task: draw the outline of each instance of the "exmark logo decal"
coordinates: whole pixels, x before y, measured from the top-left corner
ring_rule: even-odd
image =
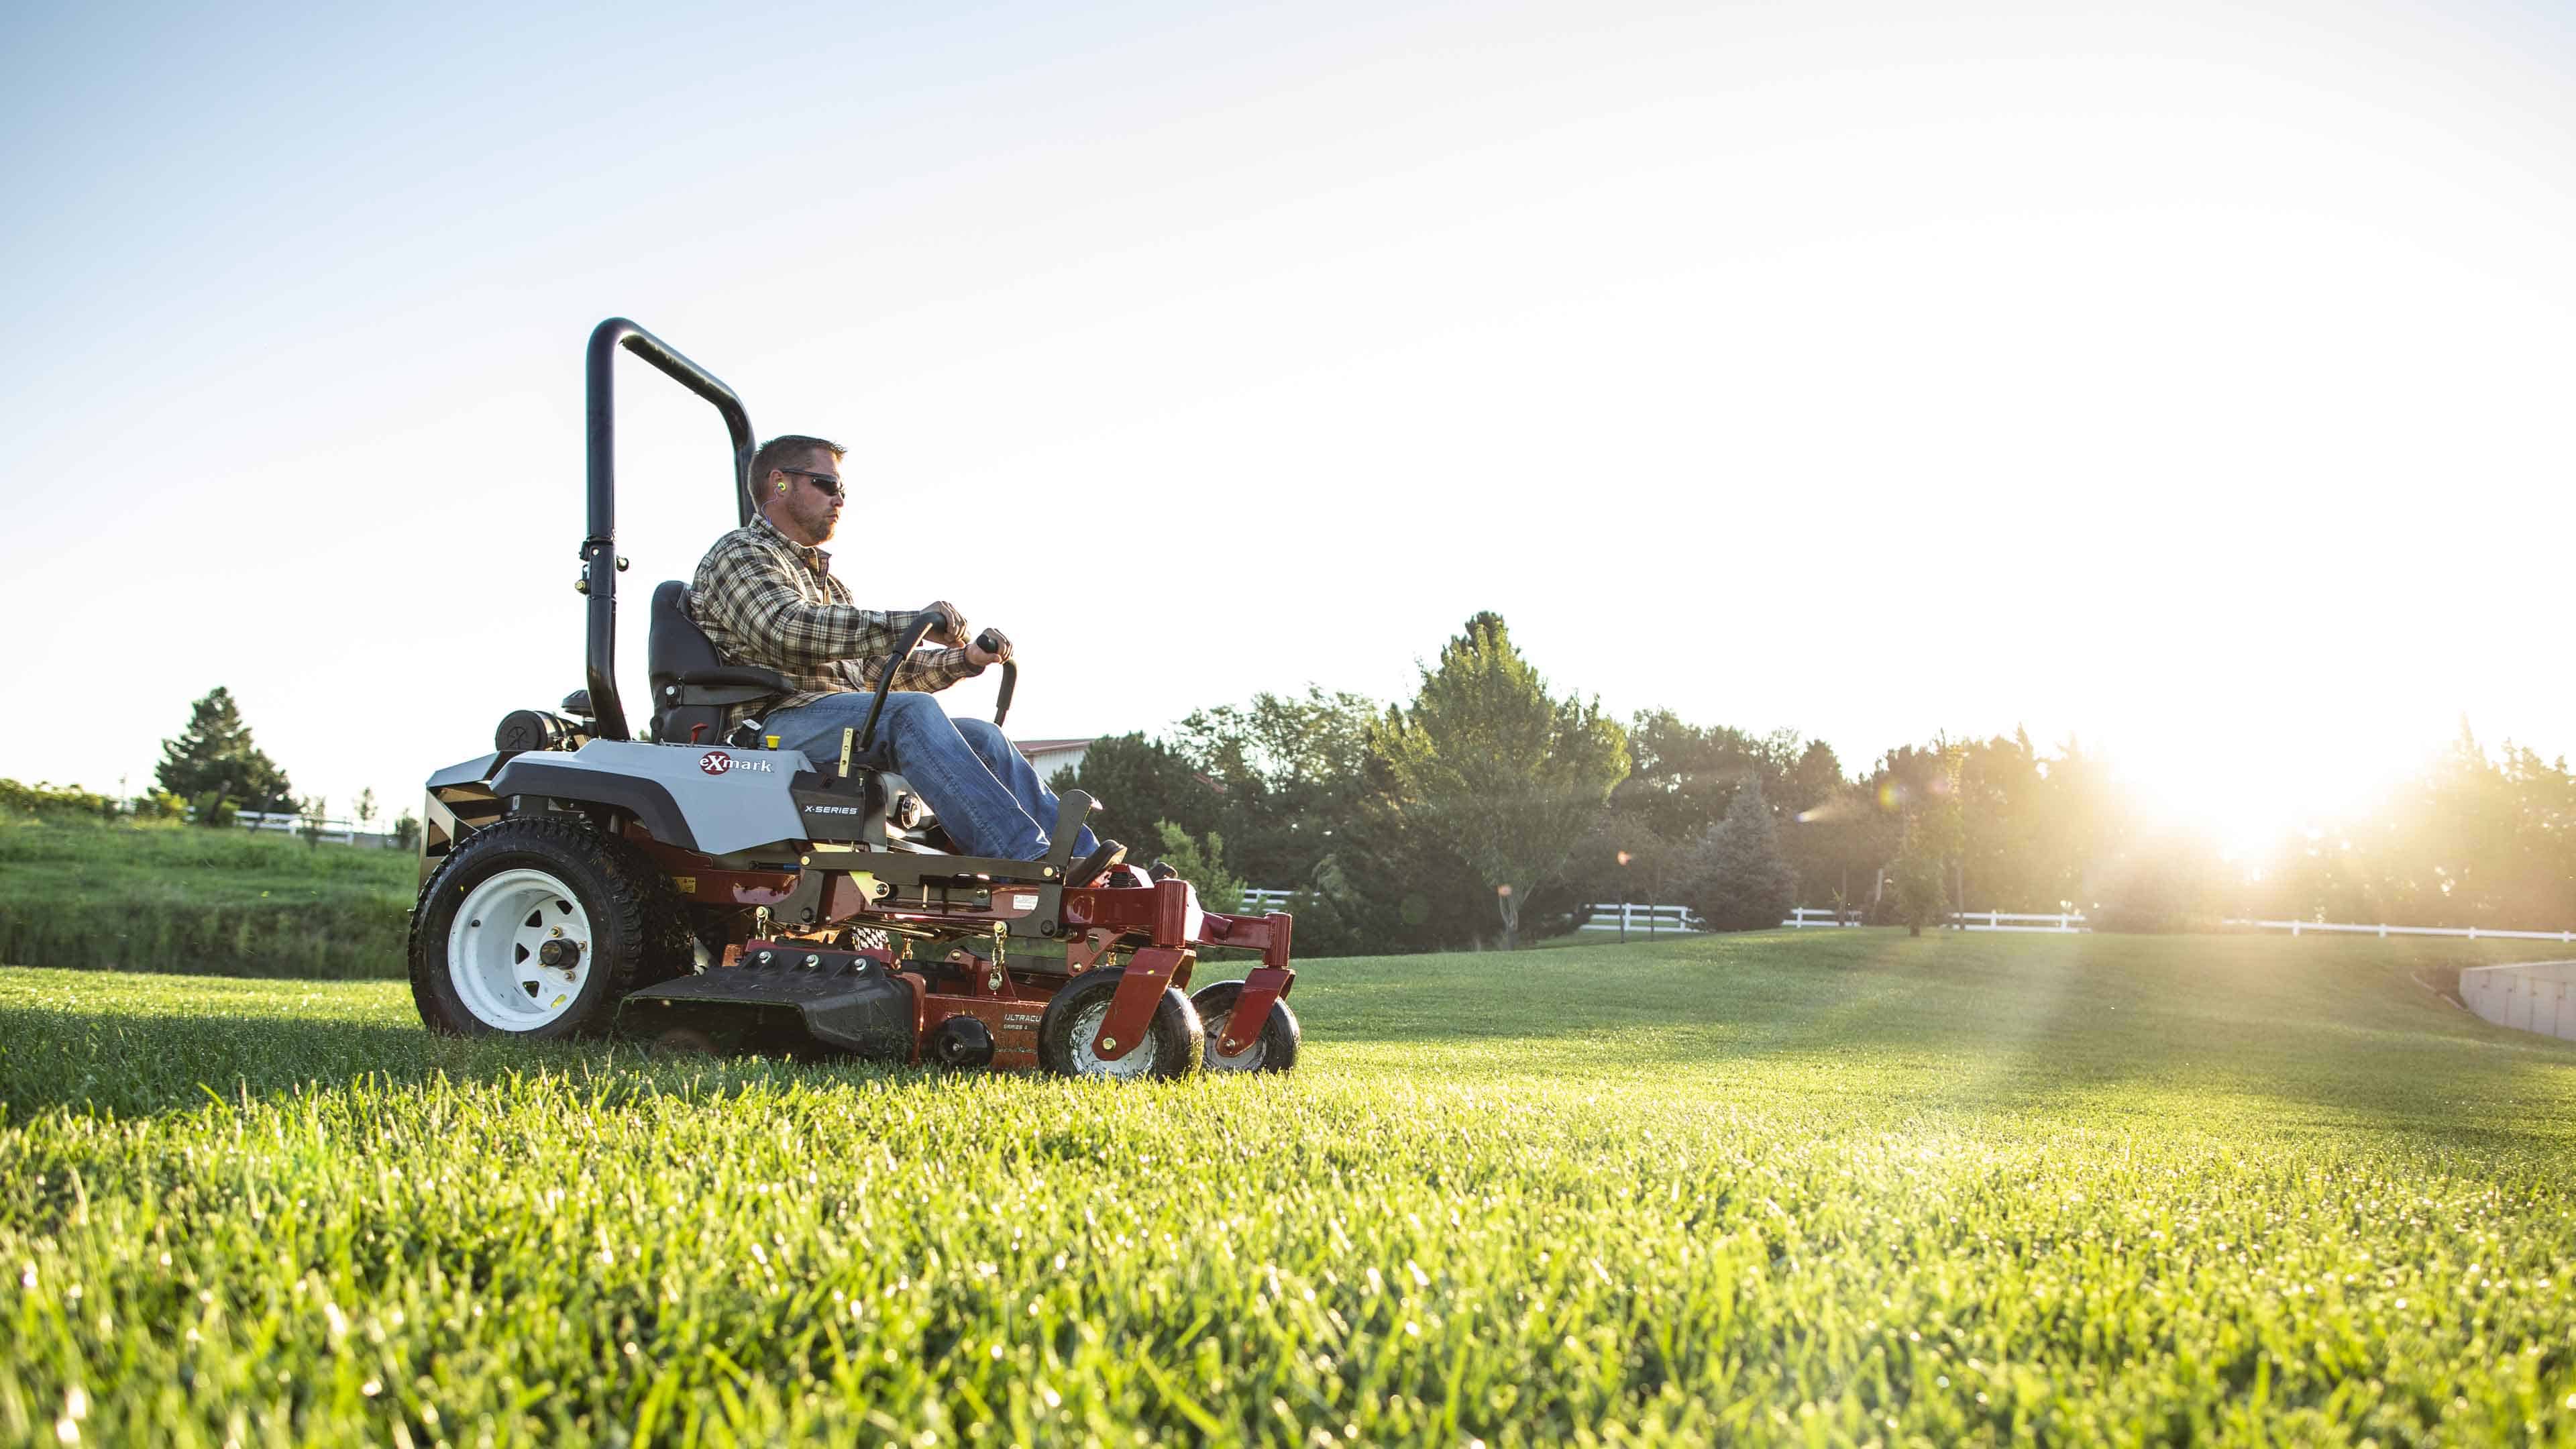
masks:
[[[702,756],[699,769],[712,776],[720,776],[728,772],[741,772],[746,771],[771,772],[771,764],[765,760],[738,759],[720,750],[713,750]]]

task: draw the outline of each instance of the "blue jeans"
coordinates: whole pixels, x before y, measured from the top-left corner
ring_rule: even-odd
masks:
[[[1035,860],[1045,857],[1059,802],[997,726],[981,719],[952,720],[932,694],[899,690],[888,695],[868,764],[897,771],[918,791],[959,849],[967,854],[992,859]],[[777,736],[782,747],[801,751],[821,770],[838,766],[843,729],[865,729],[873,693],[843,692],[765,717],[763,732]],[[1073,857],[1078,860],[1097,846],[1087,825],[1077,835]]]

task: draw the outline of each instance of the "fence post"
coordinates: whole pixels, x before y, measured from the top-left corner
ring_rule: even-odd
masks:
[[[2298,937],[2301,933],[2300,927],[2301,923],[2295,919],[2290,922],[2290,933],[2294,938]]]
[[[2388,930],[2387,926],[2384,922],[2379,925],[2378,932],[2378,937],[2383,940],[2387,939]]]

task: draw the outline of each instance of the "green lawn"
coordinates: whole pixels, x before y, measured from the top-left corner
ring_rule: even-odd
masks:
[[[284,834],[188,827],[131,828],[76,821],[47,823],[0,820],[0,961],[268,977],[401,977],[407,912],[417,892],[417,863],[411,852],[306,842]]]
[[[1300,981],[1309,1053],[1294,1077],[1135,1087],[763,1064],[649,1063],[611,1047],[526,1052],[423,1036],[401,986],[0,970],[0,1441],[492,1444],[543,1442],[1267,1443],[2576,1442],[2576,1049],[2485,1027],[2416,984],[2515,943],[1978,935],[1842,931],[1315,964]]]

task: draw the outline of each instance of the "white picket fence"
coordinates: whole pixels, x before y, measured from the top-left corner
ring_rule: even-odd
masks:
[[[389,848],[396,844],[393,834],[361,829],[358,822],[327,818],[322,821],[318,839],[324,842]],[[293,813],[240,811],[235,815],[235,823],[239,828],[282,833],[295,833],[303,827],[303,817]]]
[[[1700,924],[1683,906],[1604,903],[1594,905],[1583,930],[1633,931],[1697,930]],[[2014,913],[1985,911],[1965,913],[1952,918],[1954,927],[1974,931],[2073,933],[2091,929],[2080,913]],[[1797,908],[1779,924],[1786,928],[1855,927],[1864,923],[1849,911],[1841,921],[1831,909]]]
[[[2470,939],[2519,939],[2576,942],[2576,930],[2535,931],[2472,927],[2459,928],[2398,926],[2383,924],[2332,923],[2228,919],[2224,925],[2257,929],[2284,930],[2294,936],[2311,933],[2373,934],[2381,938],[2399,935],[2449,937]]]
[[[1580,929],[1590,931],[1626,931],[1653,934],[1699,930],[1698,919],[1683,906],[1636,903],[1601,903],[1590,906],[1591,914]]]
[[[2091,928],[2085,916],[2079,912],[2037,913],[2015,913],[1987,910],[1955,913],[1947,923],[1948,927],[1970,931],[2067,933],[2089,932]],[[1842,919],[1837,919],[1836,912],[1821,908],[1797,908],[1781,926],[1792,928],[1858,926],[1863,924],[1856,912],[1845,912]]]
[[[2285,931],[2294,936],[2310,933],[2372,934],[2379,937],[2404,936],[2542,940],[2576,943],[2576,929],[2520,930],[2474,927],[2421,927],[2374,924],[2228,919],[2221,924],[2238,928]],[[1698,919],[1680,904],[1596,903],[1580,930],[1653,934],[1698,931]],[[1988,910],[1956,913],[1948,923],[1951,928],[1977,932],[2090,933],[2092,925],[2082,912],[2016,913]],[[1789,929],[1863,925],[1856,911],[1837,921],[1835,911],[1821,908],[1797,908],[1780,925]],[[1283,909],[1292,892],[1254,888],[1244,892],[1245,912]]]

